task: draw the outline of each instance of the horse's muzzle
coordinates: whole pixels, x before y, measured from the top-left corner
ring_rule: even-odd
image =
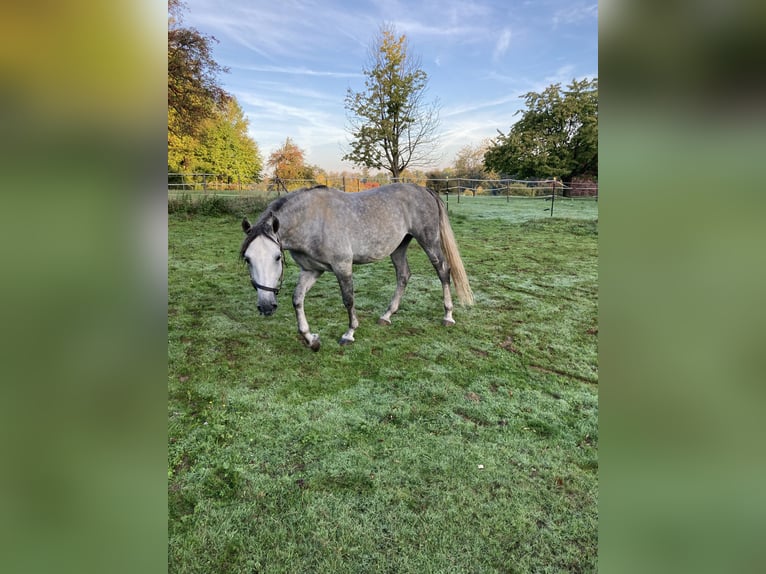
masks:
[[[259,313],[264,316],[270,316],[275,312],[277,308],[276,304],[270,305],[272,304],[259,304],[258,309]]]

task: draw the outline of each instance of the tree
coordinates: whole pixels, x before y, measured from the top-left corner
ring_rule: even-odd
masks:
[[[199,145],[199,141],[196,137],[191,135],[181,126],[178,112],[174,108],[168,107],[168,171],[174,173],[180,173],[196,171],[196,163],[197,149]]]
[[[456,155],[454,162],[454,171],[456,177],[468,179],[484,179],[491,178],[494,174],[487,171],[484,162],[484,155],[491,145],[491,140],[485,140],[476,145],[467,145],[461,148]]]
[[[499,136],[488,149],[484,157],[485,167],[503,174],[524,179],[529,178],[559,178],[568,183],[574,177],[598,177],[598,79],[577,81],[573,80],[566,91],[562,91],[559,84],[553,84],[540,93],[530,92],[524,95],[527,109],[519,120],[506,135],[498,130]]]
[[[272,168],[274,177],[285,180],[298,179],[303,179],[306,174],[306,167],[304,163],[305,152],[300,148],[288,137],[283,146],[273,152],[268,159],[267,165]]]
[[[389,25],[384,25],[370,47],[368,66],[362,70],[366,76],[364,92],[354,92],[349,87],[345,100],[350,136],[350,150],[343,158],[358,166],[388,170],[395,179],[409,166],[426,165],[431,162],[436,143],[435,133],[438,126],[438,102],[426,103],[425,98],[427,83],[427,73],[421,69],[419,59],[409,54],[406,35],[397,36],[395,29]]]
[[[214,116],[204,122],[196,152],[199,170],[223,176],[230,182],[252,181],[259,180],[262,167],[262,161],[257,143],[248,136],[248,121],[236,100],[227,96],[216,109]]]
[[[454,182],[449,182],[450,178],[455,178],[454,168],[446,168],[444,169],[438,169],[430,171],[425,174],[426,178],[426,186],[430,189],[439,193],[449,193],[450,187]]]
[[[212,57],[212,47],[213,37],[204,35],[195,29],[182,27],[180,14],[183,6],[180,0],[170,0],[168,5],[169,17],[168,42],[168,97],[169,119],[169,133],[179,137],[186,135],[197,135],[203,121],[214,116],[216,107],[229,95],[218,85],[218,74],[225,71]]]

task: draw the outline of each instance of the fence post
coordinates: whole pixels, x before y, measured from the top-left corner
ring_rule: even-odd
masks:
[[[551,201],[550,214],[551,218],[553,216],[555,199],[556,194],[555,179],[552,185],[552,194]]]
[[[203,174],[203,192],[207,192],[207,186],[206,182],[207,174]]]

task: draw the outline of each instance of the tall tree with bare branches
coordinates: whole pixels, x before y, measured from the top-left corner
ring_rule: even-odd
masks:
[[[343,159],[362,167],[388,170],[395,179],[408,167],[425,166],[433,162],[437,142],[436,133],[439,121],[439,105],[437,100],[426,102],[426,95],[428,75],[421,67],[420,60],[408,52],[408,43],[405,35],[398,35],[392,25],[382,25],[369,50],[369,64],[362,70],[366,76],[364,92],[355,92],[349,88],[345,100],[350,138],[350,149]]]

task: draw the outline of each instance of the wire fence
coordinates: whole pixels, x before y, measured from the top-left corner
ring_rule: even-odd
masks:
[[[168,173],[168,195],[182,195],[211,194],[227,196],[239,196],[288,193],[301,188],[324,184],[348,192],[358,192],[396,182],[407,182],[419,184],[447,196],[452,195],[459,202],[461,197],[492,196],[503,196],[509,201],[514,198],[531,198],[552,199],[556,197],[598,199],[598,183],[593,181],[575,181],[565,184],[559,180],[541,179],[536,180],[449,178],[407,177],[395,179],[385,175],[377,175],[373,177],[347,176],[327,176],[321,175],[308,179],[283,179],[275,177],[256,182],[244,182],[231,178],[208,173]]]
[[[263,181],[242,183],[225,179],[214,174],[202,173],[168,174],[168,193],[169,207],[188,209],[193,206],[200,208],[219,208],[218,199],[233,198],[239,204],[248,205],[254,202],[259,205],[295,190],[316,185],[326,185],[351,193],[363,191],[398,181],[414,183],[430,188],[441,196],[449,212],[482,212],[492,204],[499,202],[513,204],[513,209],[507,209],[506,217],[528,219],[555,215],[578,218],[597,218],[598,186],[596,182],[571,182],[565,184],[558,180],[543,180],[444,178],[415,177],[395,179],[380,175],[370,178],[343,175],[334,177],[321,175],[311,179],[289,179],[272,178]]]

